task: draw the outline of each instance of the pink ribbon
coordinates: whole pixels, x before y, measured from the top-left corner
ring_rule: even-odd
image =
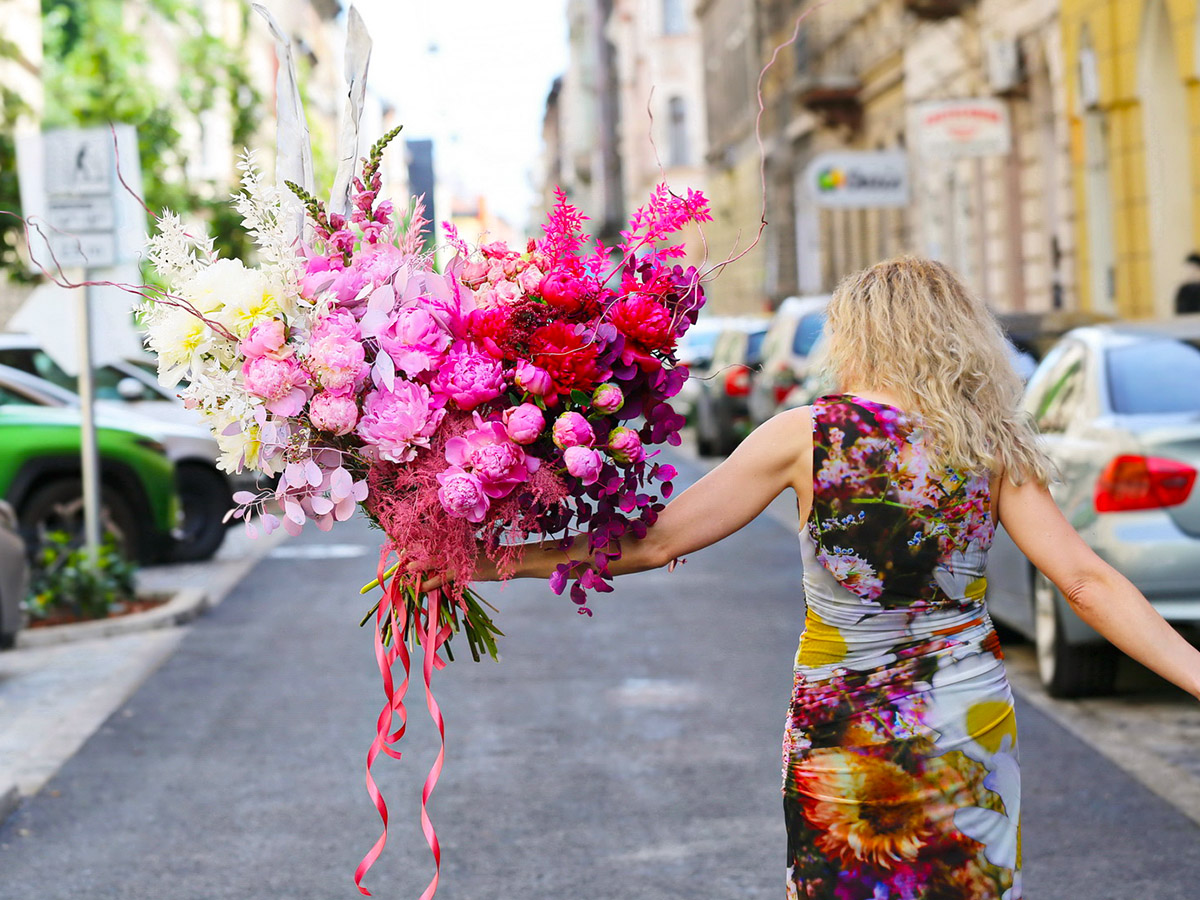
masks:
[[[398,760],[402,754],[394,747],[404,735],[407,724],[407,712],[404,701],[410,681],[411,660],[403,638],[408,622],[408,609],[402,590],[401,573],[399,568],[388,581],[384,574],[390,553],[386,545],[381,551],[377,577],[385,593],[376,612],[374,643],[376,660],[383,680],[385,702],[377,721],[376,735],[367,753],[366,768],[367,791],[381,818],[383,832],[355,870],[354,882],[362,895],[373,896],[361,883],[367,872],[380,856],[387,840],[388,813],[387,806],[370,770],[380,752]],[[419,900],[431,900],[436,893],[440,875],[441,852],[435,829],[428,815],[427,803],[440,776],[444,761],[445,737],[443,716],[431,690],[432,671],[446,666],[437,653],[451,633],[450,624],[438,627],[442,591],[428,594],[427,608],[420,610],[413,625],[424,653],[422,669],[428,710],[438,729],[440,742],[439,752],[424,782],[421,803],[421,822],[423,831],[435,861],[435,873]],[[397,689],[393,683],[392,668],[398,659],[402,664],[405,676]],[[383,625],[390,620],[392,629],[391,647],[383,643]],[[394,715],[399,717],[400,725],[395,731],[391,730]]]

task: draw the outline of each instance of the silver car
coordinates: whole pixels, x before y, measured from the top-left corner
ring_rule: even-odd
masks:
[[[1200,317],[1164,323],[1126,323],[1080,328],[1068,332],[1041,362],[1026,387],[1025,407],[1035,420],[1062,478],[1050,487],[1057,504],[1090,546],[1139,588],[1166,620],[1181,624],[1200,623],[1200,490],[1194,487],[1200,462]],[[1077,617],[1055,586],[1027,562],[1002,529],[989,556],[987,600],[993,618],[1035,640],[1040,678],[1052,696],[1071,697],[1111,693],[1120,653]]]

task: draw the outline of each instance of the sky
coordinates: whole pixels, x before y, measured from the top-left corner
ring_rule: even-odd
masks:
[[[404,127],[403,138],[434,138],[435,165],[439,178],[452,187],[459,184],[468,198],[482,193],[496,212],[515,225],[523,226],[535,197],[531,182],[536,177],[541,153],[541,126],[545,100],[554,78],[565,70],[567,54],[565,0],[355,0],[373,41],[367,88],[395,104]]]

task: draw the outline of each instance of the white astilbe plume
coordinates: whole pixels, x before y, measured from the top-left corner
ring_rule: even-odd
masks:
[[[148,258],[158,273],[170,286],[182,283],[195,275],[215,259],[215,252],[212,237],[205,234],[201,237],[197,237],[187,231],[178,215],[165,209],[157,220],[158,232],[148,240]]]
[[[295,283],[295,273],[302,265],[287,234],[286,217],[294,214],[299,202],[297,198],[283,198],[275,186],[265,182],[257,165],[254,150],[245,149],[237,165],[242,174],[242,191],[234,195],[233,200],[247,230],[259,248],[260,267],[290,285]]]

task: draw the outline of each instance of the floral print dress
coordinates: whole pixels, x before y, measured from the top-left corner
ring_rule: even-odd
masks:
[[[1020,788],[1015,715],[997,636],[984,605],[986,554],[994,536],[988,475],[931,468],[918,420],[891,406],[837,394],[814,402],[814,502],[807,528],[801,532],[807,615],[796,658],[794,687],[784,741],[784,801],[788,840],[788,898],[804,900],[1017,900],[1021,899]]]

